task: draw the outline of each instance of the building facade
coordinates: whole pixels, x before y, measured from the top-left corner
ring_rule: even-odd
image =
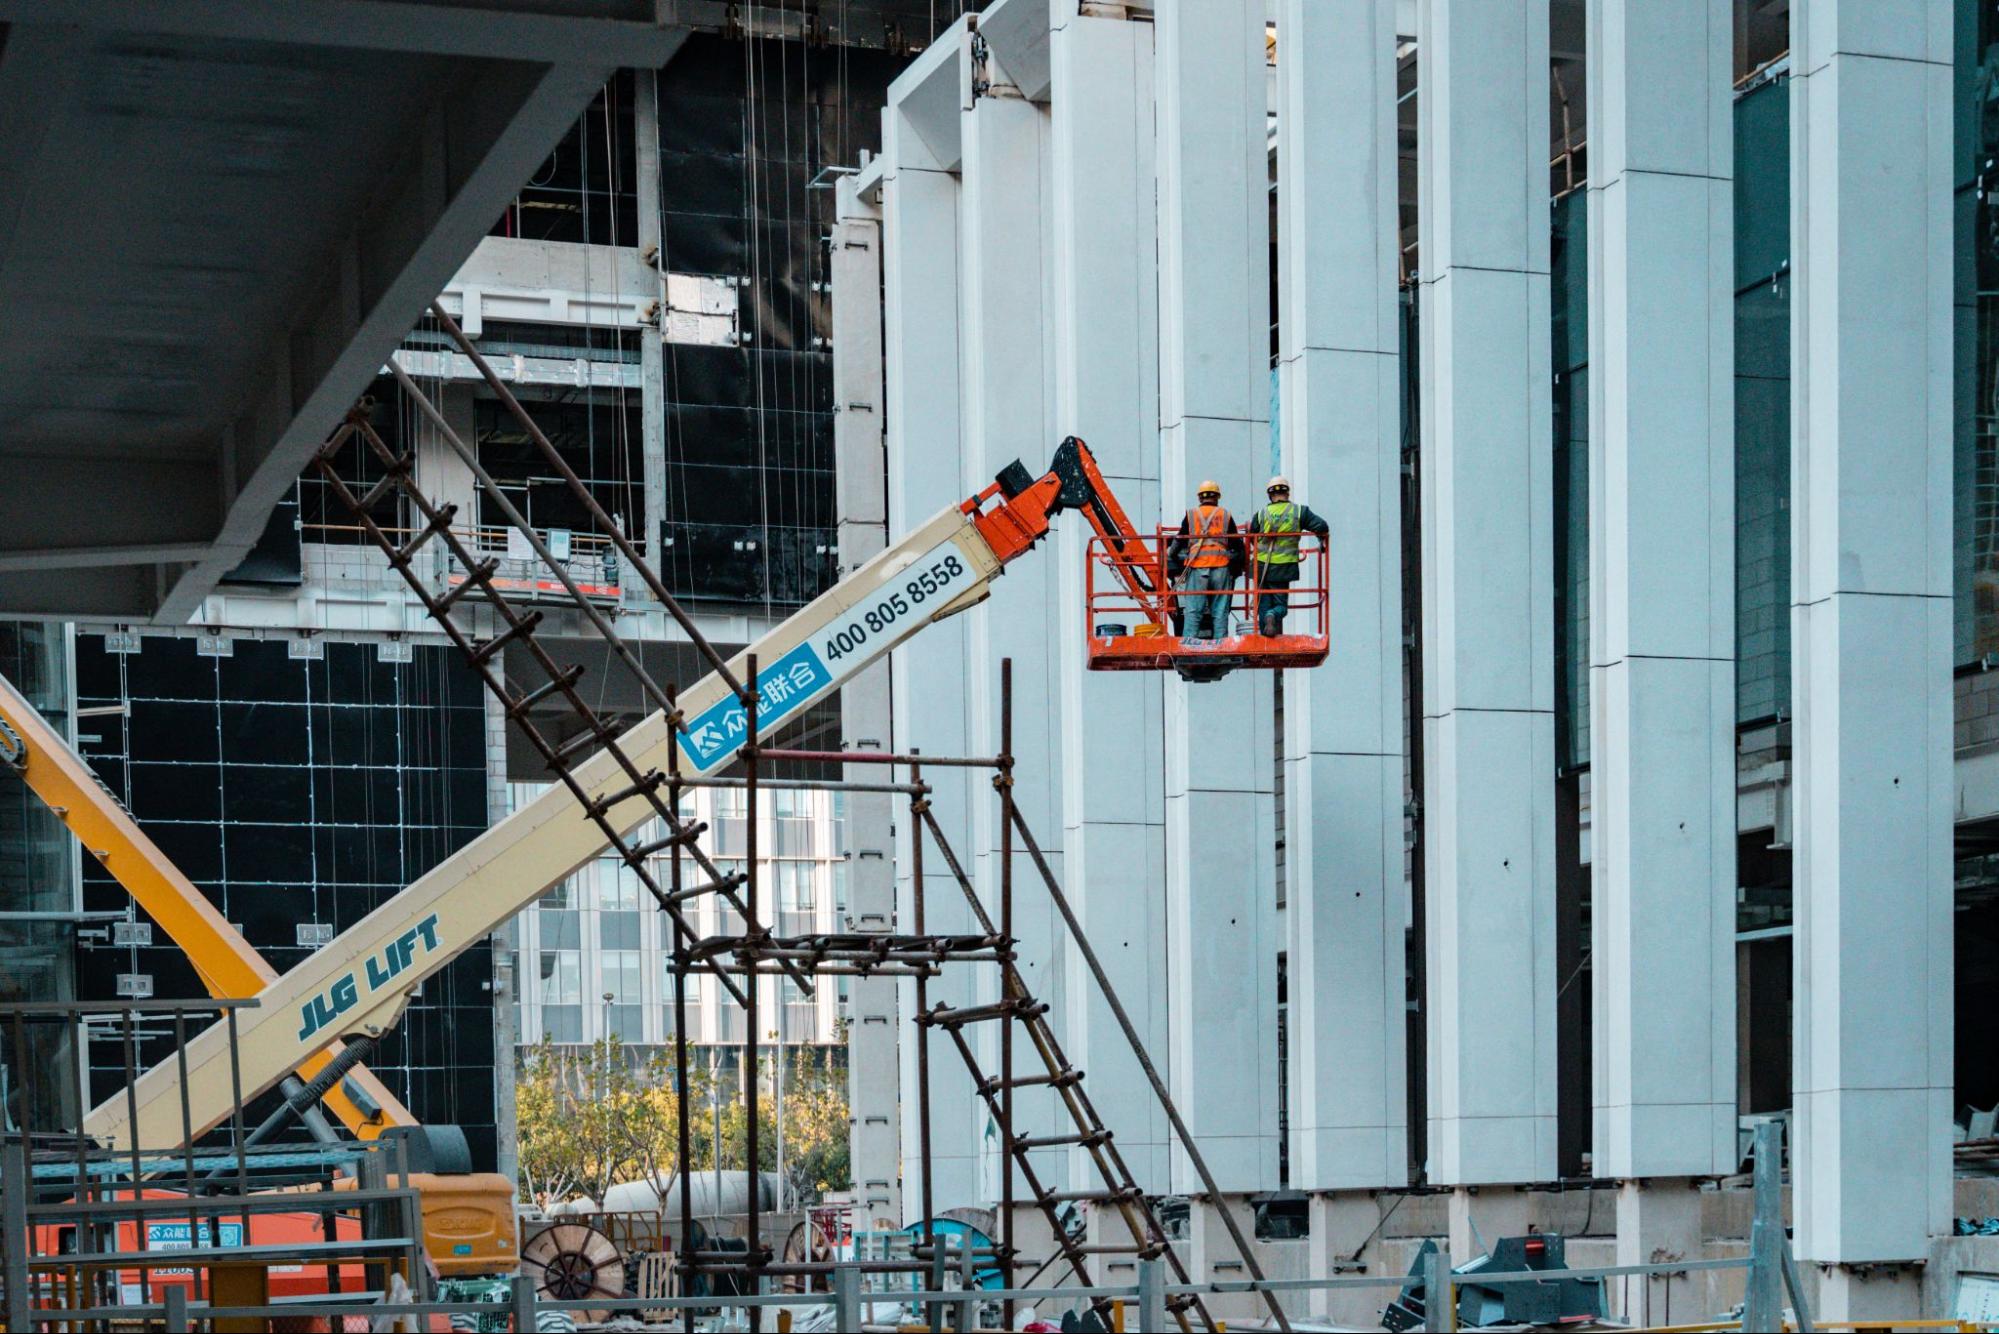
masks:
[[[618,71],[499,217],[438,298],[716,645],[752,641],[838,577],[827,288],[834,169],[876,146],[882,89],[909,53],[932,36],[931,6],[908,1],[731,21],[694,34],[666,68]],[[506,730],[481,686],[314,471],[277,506],[260,544],[183,625],[29,623],[1,628],[0,668],[62,726],[143,827],[277,969],[302,959],[470,839],[548,775]],[[464,1124],[479,1159],[511,1167],[511,1052],[520,1041],[664,1043],[673,1032],[660,914],[608,860],[590,867],[423,987],[369,1064],[422,1121]],[[509,539],[498,496],[520,509],[588,595],[663,678],[693,681],[703,673],[679,630],[548,470],[435,318],[423,316],[395,356],[495,482],[490,492],[386,373],[373,385],[373,424],[394,448],[413,452],[420,486],[457,509],[459,535],[501,563],[499,587],[551,612],[543,641],[585,665],[603,711],[626,723],[648,711],[516,536]],[[199,995],[184,956],[9,775],[0,775],[0,937],[10,989],[33,998]],[[763,812],[766,883],[785,927],[840,929],[843,824],[825,795],[774,793]],[[840,1041],[842,990],[811,997],[771,996],[783,1042],[824,1046]],[[697,985],[692,1036],[707,1047],[741,1039],[742,1017]],[[691,797],[726,849],[748,817],[721,789]],[[821,708],[795,724],[794,738],[837,749],[838,711]],[[382,476],[379,461],[356,445],[331,461],[361,491]],[[117,1082],[115,1042],[88,1043],[96,1098]],[[417,521],[389,497],[368,516],[393,532]],[[142,1061],[166,1055],[165,1034],[142,1034]],[[422,573],[441,592],[454,578],[442,563]]]

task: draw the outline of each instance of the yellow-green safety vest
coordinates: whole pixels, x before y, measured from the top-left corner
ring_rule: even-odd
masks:
[[[1300,560],[1300,534],[1302,530],[1302,508],[1294,503],[1274,503],[1265,506],[1257,515],[1260,536],[1256,543],[1257,560],[1270,564],[1297,564]]]

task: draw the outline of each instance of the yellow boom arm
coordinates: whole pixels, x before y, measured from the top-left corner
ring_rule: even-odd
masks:
[[[411,991],[452,959],[604,850],[606,838],[564,787],[552,786],[287,973],[261,987],[258,1007],[237,1014],[241,1080],[246,1098],[266,1091],[334,1036],[377,1035],[394,1023]],[[968,514],[955,505],[935,516],[796,613],[728,665],[740,681],[751,653],[758,658],[759,733],[775,728],[925,626],[983,600],[1003,564]],[[731,763],[747,739],[745,713],[719,674],[711,674],[678,697],[687,728],[680,742],[682,774],[709,775]],[[187,1095],[197,1136],[230,1115],[227,1032],[218,1024],[189,1041]],[[134,1088],[139,1148],[177,1146],[181,1133],[180,1091],[174,1061],[143,1074]],[[669,724],[655,713],[619,737],[620,747],[642,771],[669,769]],[[125,1148],[134,1135],[122,1092],[91,1112],[85,1130],[104,1143]],[[596,799],[627,788],[628,782],[613,757],[600,752],[572,770],[578,783]],[[613,809],[612,818],[623,832],[654,816],[651,805],[634,795]]]
[[[21,740],[24,753],[14,766],[28,786],[184,952],[211,996],[236,999],[257,996],[278,979],[275,972],[209,901],[152,842],[63,738],[4,677],[0,677],[0,717]],[[415,1124],[409,1111],[364,1067],[357,1066],[348,1073],[381,1110],[370,1116],[338,1084],[326,1095],[325,1104],[360,1138],[374,1138],[387,1126]],[[295,1070],[309,1081],[341,1050],[338,1042],[302,1053],[294,1066],[278,1072],[277,1080]]]

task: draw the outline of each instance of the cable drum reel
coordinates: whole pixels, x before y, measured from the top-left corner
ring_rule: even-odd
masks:
[[[624,1257],[607,1235],[586,1223],[558,1222],[535,1236],[521,1251],[521,1273],[535,1281],[538,1298],[550,1301],[569,1302],[600,1298],[622,1300],[627,1296]],[[571,1313],[579,1323],[602,1323],[612,1317],[608,1310],[581,1310]]]

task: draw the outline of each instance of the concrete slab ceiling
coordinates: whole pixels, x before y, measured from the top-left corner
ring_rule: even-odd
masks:
[[[269,513],[385,359],[615,67],[665,65],[687,35],[673,0],[324,0],[276,5],[260,0],[0,0],[0,616],[111,618],[181,624],[262,534]]]

